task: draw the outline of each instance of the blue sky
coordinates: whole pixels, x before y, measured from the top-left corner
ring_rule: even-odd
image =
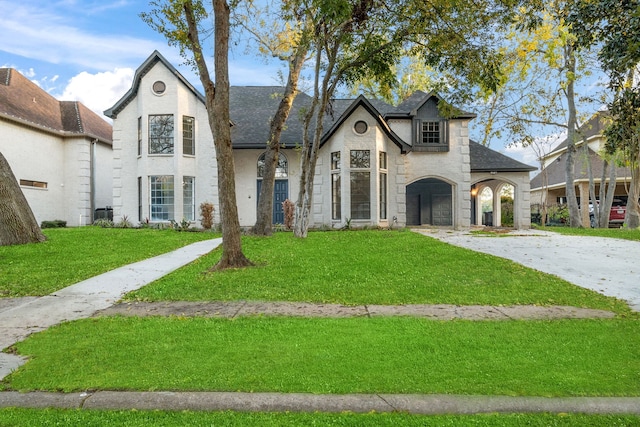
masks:
[[[199,87],[199,79],[190,68],[182,65],[182,60],[177,49],[170,47],[162,35],[156,33],[140,19],[139,13],[151,10],[148,1],[122,0],[28,0],[18,1],[0,0],[0,33],[4,35],[0,40],[0,67],[11,67],[18,70],[56,98],[64,100],[78,100],[99,114],[111,106],[129,89],[136,68],[157,48],[190,82]],[[244,43],[230,51],[230,80],[232,85],[277,85],[279,64],[275,63],[266,64],[264,59],[247,52]],[[535,155],[520,148],[506,148],[499,143],[491,147],[531,165],[537,165]]]
[[[189,67],[181,66],[182,60],[177,49],[169,46],[164,37],[156,33],[140,19],[139,13],[150,10],[147,1],[121,0],[58,0],[50,1],[32,0],[16,1],[0,0],[0,32],[4,35],[0,40],[0,67],[14,67],[56,98],[68,100],[79,100],[93,110],[99,112],[111,107],[129,88],[135,70],[156,48],[194,85],[199,86],[199,80]],[[232,85],[277,85],[277,64],[266,65],[262,59],[246,53],[243,45],[230,53],[230,79]]]

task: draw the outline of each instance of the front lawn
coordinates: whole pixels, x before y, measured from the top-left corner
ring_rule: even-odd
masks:
[[[640,416],[563,414],[501,414],[430,416],[426,416],[397,413],[370,413],[364,414],[344,413],[336,414],[314,413],[281,413],[223,412],[200,412],[178,411],[172,412],[150,411],[126,411],[6,409],[0,409],[0,426],[32,426],[101,427],[107,425],[135,427],[163,426],[168,427],[255,426],[271,427],[288,426],[328,426],[393,427],[397,426],[436,427],[447,426],[470,427],[518,427],[526,425],[532,427],[558,427],[587,426],[618,427],[640,425]]]
[[[133,229],[108,229],[91,227],[71,228],[43,229],[48,241],[42,243],[11,246],[0,246],[0,297],[37,296],[47,295],[57,290],[124,265],[162,254],[197,241],[211,239],[220,236],[209,233],[178,232],[171,230]]]
[[[179,270],[127,296],[127,300],[164,301],[228,301],[241,300],[298,301],[352,305],[369,304],[413,304],[504,305],[532,304],[543,305],[568,305],[611,310],[621,313],[629,313],[626,303],[571,284],[556,277],[530,269],[511,261],[457,247],[409,231],[354,231],[350,232],[310,232],[307,239],[296,239],[289,233],[278,233],[269,238],[247,236],[243,238],[243,251],[258,266],[246,269],[207,273],[207,269],[216,263],[222,253],[220,248]]]
[[[160,390],[336,393],[421,393],[558,396],[640,396],[640,321],[624,319],[602,320],[524,321],[438,321],[408,317],[356,318],[331,319],[270,317],[246,317],[233,320],[204,318],[142,318],[108,317],[66,323],[35,335],[14,346],[19,354],[30,358],[29,362],[3,382],[4,387],[20,390]]]
[[[559,227],[537,227],[537,229],[554,232],[566,235],[585,236],[602,237],[623,239],[625,240],[640,241],[640,229],[616,228],[581,228]]]

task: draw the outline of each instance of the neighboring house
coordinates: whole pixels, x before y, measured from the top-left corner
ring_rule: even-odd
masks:
[[[606,112],[598,112],[578,130],[580,140],[576,143],[577,151],[575,157],[574,170],[575,178],[574,182],[584,225],[589,227],[589,179],[587,165],[587,155],[590,160],[595,185],[596,197],[599,193],[604,162],[599,153],[603,152],[606,141],[603,132],[607,124],[608,116]],[[542,204],[553,205],[566,203],[566,164],[568,140],[565,139],[548,154],[542,158],[542,171],[531,180],[531,198],[532,204]],[[616,181],[615,198],[623,200],[626,204],[628,186],[631,178],[631,173],[628,168],[616,167]],[[588,155],[585,151],[584,142],[586,138]],[[605,183],[609,177],[609,173],[607,170]]]
[[[475,115],[463,112],[446,120],[438,112],[439,96],[418,92],[397,107],[363,97],[347,100],[334,100],[328,113],[320,148],[314,183],[312,225],[316,227],[370,226],[389,227],[412,225],[428,225],[464,228],[481,221],[476,195],[485,187],[491,187],[496,195],[504,185],[513,185],[515,197],[515,227],[530,227],[529,172],[535,169],[468,140],[468,123]],[[203,96],[158,52],[154,52],[136,71],[131,89],[105,114],[114,120],[114,214],[117,219],[126,216],[137,222],[197,221],[199,204],[208,200],[218,208],[217,169],[213,141],[206,114]],[[231,87],[230,108],[239,218],[241,226],[252,226],[256,219],[257,199],[261,183],[265,149],[269,136],[269,120],[275,112],[283,89],[279,87]],[[281,138],[281,151],[274,195],[274,223],[283,223],[281,200],[298,198],[302,136],[300,112],[311,101],[308,95],[299,93]],[[500,225],[500,202],[496,197],[494,223]]]
[[[14,69],[10,68],[0,68],[0,150],[8,162],[38,222],[46,220],[65,220],[69,226],[87,225],[92,222],[95,209],[100,208],[105,209],[112,204],[112,126],[78,101],[59,101]]]

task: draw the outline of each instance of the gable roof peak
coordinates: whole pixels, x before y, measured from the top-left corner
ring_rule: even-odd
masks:
[[[167,60],[158,50],[154,50],[150,56],[139,66],[135,72],[131,87],[127,93],[110,108],[103,112],[108,117],[115,119],[120,112],[136,97],[142,79],[156,64],[160,63],[164,66],[181,82],[203,103],[205,103],[205,97]]]

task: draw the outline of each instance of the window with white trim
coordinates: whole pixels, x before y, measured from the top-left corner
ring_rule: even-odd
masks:
[[[195,121],[194,117],[187,116],[183,116],[183,153],[185,155],[195,155],[195,149],[194,126]]]
[[[387,152],[379,152],[379,210],[380,219],[387,219],[387,156]]]
[[[340,171],[341,167],[340,162],[340,151],[336,152],[331,152],[331,167],[332,189],[332,220],[341,220],[341,180]]]
[[[149,154],[174,154],[174,117],[170,114],[163,114],[161,115],[149,115]]]
[[[351,219],[371,219],[371,204],[370,159],[370,150],[350,150],[350,187],[351,193],[350,202],[350,206]]]
[[[151,221],[167,221],[174,220],[174,176],[163,175],[159,176],[149,176],[150,188],[150,211]]]
[[[195,177],[185,176],[184,175],[182,184],[183,186],[183,219],[190,221],[195,221]]]

